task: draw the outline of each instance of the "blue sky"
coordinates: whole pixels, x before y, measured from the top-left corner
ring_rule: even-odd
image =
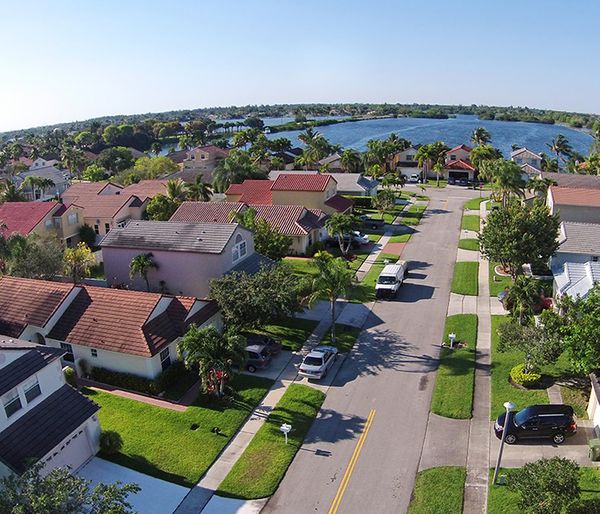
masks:
[[[1,25],[0,36],[0,131],[113,114],[137,113],[208,106],[316,102],[376,102],[521,105],[600,113],[600,69],[598,65],[600,2],[585,0],[570,2],[550,0],[455,1],[311,0],[237,0],[221,1],[151,0],[85,1],[63,0],[0,0]]]

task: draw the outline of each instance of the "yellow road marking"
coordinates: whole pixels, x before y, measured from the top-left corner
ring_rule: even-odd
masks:
[[[372,424],[376,412],[373,408],[370,412],[362,433],[357,443],[335,496],[332,504],[327,514],[336,514],[349,482],[361,452],[368,433]]]

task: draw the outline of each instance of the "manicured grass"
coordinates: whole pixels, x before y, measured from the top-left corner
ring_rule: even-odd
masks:
[[[331,343],[331,331],[329,330],[323,338],[320,344],[324,345],[335,345],[341,353],[349,352],[354,345],[362,329],[336,323],[336,344]]]
[[[419,224],[425,210],[427,206],[425,205],[411,205],[401,218],[401,222],[406,225],[415,226]]]
[[[466,238],[464,239],[460,239],[458,245],[460,249],[475,251],[479,251],[479,243],[478,239],[472,238]]]
[[[480,228],[480,217],[476,215],[463,215],[462,220],[462,224],[461,226],[462,230],[467,230],[472,231],[479,232]]]
[[[478,276],[479,262],[456,262],[455,265],[452,283],[451,291],[457,294],[474,296],[478,296]]]
[[[237,374],[231,384],[236,392],[233,399],[221,401],[201,397],[183,413],[94,390],[84,390],[86,395],[102,407],[98,413],[102,429],[116,431],[121,435],[124,444],[121,452],[114,456],[100,454],[104,458],[149,475],[188,487],[193,486],[205,472],[264,396],[273,382],[267,379]],[[222,432],[218,435],[210,431],[217,426]]]
[[[507,485],[492,485],[492,481],[494,470],[490,470],[490,483],[488,495],[488,514],[520,514],[522,511],[519,507],[520,494],[510,490]],[[581,499],[599,498],[600,492],[600,470],[593,468],[584,467],[580,469],[580,478],[579,482],[582,493]],[[506,475],[507,484],[510,482],[512,469],[500,468],[500,474]]]
[[[384,262],[386,259],[393,263],[399,259],[396,255],[390,254],[380,253],[376,261],[372,266],[361,282],[353,286],[348,297],[349,300],[356,303],[364,303],[376,300],[375,299],[375,285],[378,277],[385,265]]]
[[[220,485],[217,493],[222,496],[249,499],[264,498],[272,495],[276,490],[312,424],[326,396],[321,392],[308,386],[297,384],[291,384],[264,424],[255,435],[249,445]],[[280,431],[280,426],[284,423],[290,424],[292,429],[288,436],[288,444],[284,444],[284,436]]]
[[[406,204],[396,204],[391,210],[383,214],[383,219],[386,224],[391,224],[395,219],[405,208]],[[359,215],[367,214],[373,219],[382,220],[381,214],[379,210],[372,208],[368,208],[358,207],[354,209],[354,214]]]
[[[509,381],[509,374],[511,369],[516,365],[524,362],[524,352],[516,350],[505,352],[498,352],[498,345],[499,337],[496,331],[500,325],[508,320],[508,316],[502,316],[494,315],[492,318],[492,332],[491,336],[492,342],[491,390],[491,419],[496,419],[497,416],[504,411],[503,403],[507,401],[513,402],[520,409],[532,404],[544,404],[548,403],[548,396],[545,389],[533,389],[525,390],[512,386]]]
[[[381,238],[383,234],[373,233],[369,233],[371,234],[367,234],[370,241],[374,243],[378,242]]]
[[[272,337],[281,343],[284,349],[295,351],[300,349],[318,324],[318,321],[309,320],[298,318],[288,318],[266,326],[265,326],[255,332],[263,333]]]
[[[283,259],[284,263],[291,267],[293,273],[299,276],[306,276],[315,275],[319,272],[316,267],[312,265],[312,259],[308,258],[295,258],[287,257]]]
[[[491,261],[489,263],[489,278],[490,296],[495,297],[507,287],[510,287],[512,284],[512,278],[509,276],[501,276],[495,273],[495,267],[499,264]]]
[[[442,348],[432,400],[431,411],[442,416],[458,419],[469,419],[472,414],[474,378],[475,350],[476,346],[478,317],[474,314],[460,314],[447,317],[443,342],[448,343],[448,333],[456,333],[456,342],[466,344],[466,347],[452,350],[448,348]]]
[[[480,208],[480,204],[485,201],[489,199],[488,197],[484,197],[482,198],[473,198],[464,203],[464,209],[467,210],[479,210]]]
[[[426,187],[443,188],[447,187],[447,180],[443,179],[439,179],[439,185],[437,179],[428,179],[424,185]]]
[[[408,514],[460,514],[463,509],[464,488],[466,477],[466,471],[464,467],[438,467],[422,471],[417,474],[410,505],[408,510]]]
[[[410,233],[407,233],[403,234],[398,234],[391,236],[390,240],[388,241],[391,243],[407,243],[410,239],[412,234]]]

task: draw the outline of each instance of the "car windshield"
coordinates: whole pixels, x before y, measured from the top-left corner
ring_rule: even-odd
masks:
[[[304,364],[310,366],[318,366],[322,365],[322,359],[318,357],[315,357],[307,356],[304,361]]]
[[[378,280],[378,283],[381,284],[387,284],[385,285],[393,284],[396,282],[396,278],[393,276],[380,276]]]
[[[527,409],[524,409],[515,414],[514,419],[515,424],[519,426],[524,424],[524,423],[528,421],[531,416],[531,412]]]

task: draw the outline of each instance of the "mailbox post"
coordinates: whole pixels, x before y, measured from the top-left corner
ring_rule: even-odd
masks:
[[[285,444],[288,444],[288,433],[291,431],[292,427],[290,424],[285,424],[285,423],[280,426],[280,430],[285,436]]]
[[[453,349],[455,340],[456,340],[456,335],[455,333],[451,333],[447,336],[449,337],[450,349]]]

